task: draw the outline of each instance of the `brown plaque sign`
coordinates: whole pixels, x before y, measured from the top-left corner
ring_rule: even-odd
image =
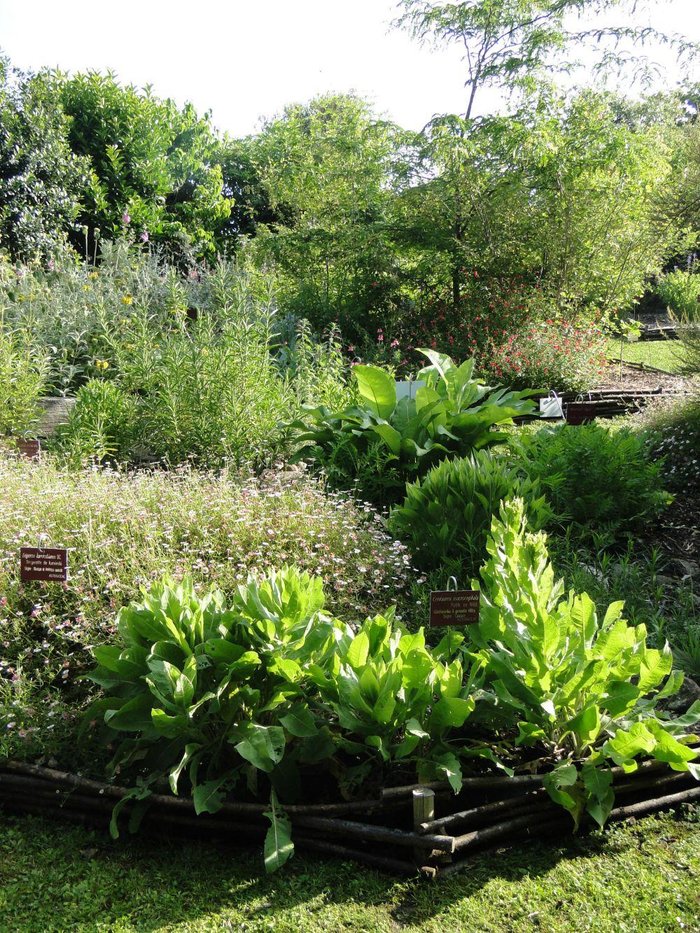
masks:
[[[599,403],[591,402],[571,402],[566,409],[566,421],[572,425],[578,425],[588,423],[600,415],[603,410]]]
[[[20,551],[20,578],[22,582],[37,581],[64,582],[68,579],[68,567],[67,550],[63,548],[44,548],[22,547]]]
[[[430,626],[460,626],[478,623],[479,619],[480,595],[479,590],[458,590],[454,591],[432,591],[430,599]]]
[[[20,439],[16,441],[16,446],[19,453],[23,456],[29,459],[38,459],[41,453],[41,449],[39,440],[27,439]]]

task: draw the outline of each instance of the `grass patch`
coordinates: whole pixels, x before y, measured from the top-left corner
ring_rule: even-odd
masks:
[[[264,877],[260,856],[196,841],[175,844],[141,838],[113,844],[105,833],[52,823],[36,817],[0,815],[0,929],[30,932],[65,931],[205,931],[238,929],[287,931],[352,930],[493,931],[595,931],[695,929],[700,909],[700,810],[687,808],[683,819],[668,814],[614,827],[608,832],[558,842],[532,842],[511,850],[476,856],[464,874],[438,882],[397,880],[349,862],[299,856],[274,878]]]
[[[682,363],[679,355],[682,347],[680,341],[670,340],[642,341],[631,343],[624,342],[621,344],[619,340],[610,337],[607,346],[607,356],[610,361],[619,363],[620,361],[647,365],[671,373],[679,373],[682,369]]]

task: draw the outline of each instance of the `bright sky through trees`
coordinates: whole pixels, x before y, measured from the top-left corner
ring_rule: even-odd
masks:
[[[215,126],[239,136],[253,131],[260,117],[278,113],[289,103],[304,101],[320,93],[354,90],[374,102],[378,110],[406,127],[419,129],[435,114],[465,110],[464,73],[458,48],[431,50],[422,48],[406,34],[389,27],[398,10],[393,0],[254,0],[200,0],[195,4],[181,0],[128,0],[108,5],[75,0],[0,0],[0,47],[18,67],[35,70],[47,65],[71,71],[112,69],[121,80],[141,86],[152,84],[158,96],[170,96],[180,103],[190,100],[200,111],[211,109]],[[656,26],[700,41],[700,0],[672,0],[661,4],[651,20]],[[484,93],[479,102],[481,110],[495,107],[494,97]],[[672,58],[667,58],[667,88],[673,85]]]

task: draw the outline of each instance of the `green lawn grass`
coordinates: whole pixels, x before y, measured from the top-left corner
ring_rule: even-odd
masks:
[[[607,346],[607,353],[608,359],[619,362],[621,348],[622,346],[622,360],[626,362],[641,363],[672,373],[680,372],[682,367],[679,357],[681,342],[673,340],[641,341],[630,343],[625,341],[621,344],[619,339],[609,338]]]
[[[686,818],[670,815],[651,817],[587,837],[523,844],[520,848],[474,857],[466,871],[445,881],[397,880],[354,863],[297,855],[279,874],[265,877],[260,853],[243,854],[231,849],[195,841],[160,842],[138,837],[113,844],[104,833],[0,812],[0,930],[26,933],[56,931],[219,931],[223,930],[328,931],[478,931],[482,933],[510,931],[663,931],[700,929],[700,810],[687,808]]]

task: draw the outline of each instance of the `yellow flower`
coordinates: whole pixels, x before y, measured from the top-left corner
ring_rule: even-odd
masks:
[[[84,284],[82,287],[84,291],[89,291],[91,290],[91,286],[88,284]]]
[[[132,305],[133,303],[133,297],[130,295],[125,295],[121,299],[123,304],[128,305]]]
[[[108,369],[110,364],[107,360],[101,359],[97,359],[95,362],[95,369],[103,371]]]
[[[97,271],[93,271],[89,273],[88,278],[92,280],[96,280],[98,277],[98,273]]]

